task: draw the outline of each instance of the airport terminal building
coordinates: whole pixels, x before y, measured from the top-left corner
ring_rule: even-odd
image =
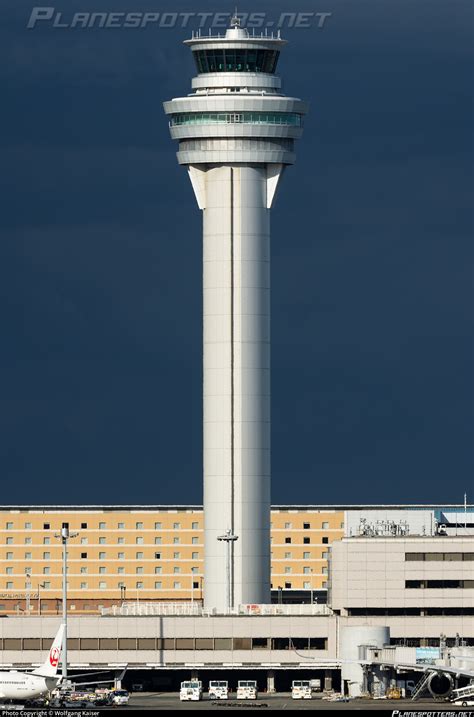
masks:
[[[271,521],[272,604],[237,605],[227,612],[209,611],[203,604],[203,510],[198,506],[10,506],[1,508],[1,614],[9,618],[0,621],[0,669],[21,668],[41,662],[61,621],[61,543],[57,537],[63,523],[68,523],[73,536],[68,547],[68,652],[70,673],[106,669],[118,673],[127,665],[123,686],[155,690],[177,690],[181,681],[196,676],[203,680],[226,679],[234,688],[238,679],[256,679],[261,690],[288,690],[292,679],[313,679],[324,688],[359,694],[369,674],[371,690],[384,689],[395,679],[411,685],[418,683],[421,672],[397,673],[395,666],[401,659],[415,663],[427,653],[452,661],[474,647],[474,512],[472,506],[339,506],[273,506]],[[348,655],[357,658],[360,649],[384,656],[384,665],[374,665],[366,676],[343,662]]]
[[[8,618],[0,621],[0,669],[20,668],[41,662],[61,620],[61,544],[56,537],[65,521],[77,535],[70,540],[68,560],[69,603],[68,654],[71,673],[107,669],[118,672],[128,665],[124,686],[141,685],[144,689],[177,690],[180,681],[197,675],[201,680],[227,679],[232,686],[239,679],[257,679],[260,690],[287,690],[293,679],[316,679],[323,688],[358,692],[365,676],[352,674],[344,659],[358,654],[359,647],[384,656],[386,667],[371,670],[371,678],[385,689],[400,659],[415,663],[427,651],[452,657],[474,648],[474,512],[472,506],[274,506],[272,510],[272,605],[238,605],[226,613],[209,612],[202,603],[203,578],[202,509],[198,506],[83,506],[3,507],[1,518],[1,613]],[[405,684],[418,682],[421,672],[402,675]]]

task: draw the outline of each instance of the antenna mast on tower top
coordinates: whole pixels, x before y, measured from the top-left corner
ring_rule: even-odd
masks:
[[[234,15],[232,17],[230,21],[230,24],[231,28],[239,28],[241,27],[241,23],[240,18],[239,19],[237,12],[238,14],[237,6],[236,6],[234,11]]]

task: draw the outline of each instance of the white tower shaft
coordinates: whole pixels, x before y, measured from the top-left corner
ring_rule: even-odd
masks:
[[[266,166],[239,165],[210,167],[202,176],[205,193],[203,216],[203,307],[204,325],[203,392],[204,444],[204,484],[206,604],[221,608],[222,597],[226,594],[226,576],[223,567],[224,547],[216,538],[229,529],[239,538],[231,546],[231,605],[251,602],[270,602],[270,592],[270,262],[269,211],[267,197],[268,180]]]

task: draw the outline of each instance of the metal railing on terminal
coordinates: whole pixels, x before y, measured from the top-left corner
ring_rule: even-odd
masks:
[[[179,603],[171,602],[145,602],[131,601],[101,609],[101,616],[200,616],[207,617],[219,615],[240,616],[268,616],[329,615],[333,613],[326,604],[246,604],[226,611],[208,610],[198,603],[186,602]]]

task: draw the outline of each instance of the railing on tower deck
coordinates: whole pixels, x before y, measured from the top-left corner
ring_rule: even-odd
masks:
[[[224,611],[208,610],[199,604],[188,602],[177,603],[169,602],[141,602],[131,601],[101,609],[101,616],[200,616],[207,617],[217,615],[248,616],[309,615],[329,615],[333,612],[327,605],[321,604],[248,604]]]

